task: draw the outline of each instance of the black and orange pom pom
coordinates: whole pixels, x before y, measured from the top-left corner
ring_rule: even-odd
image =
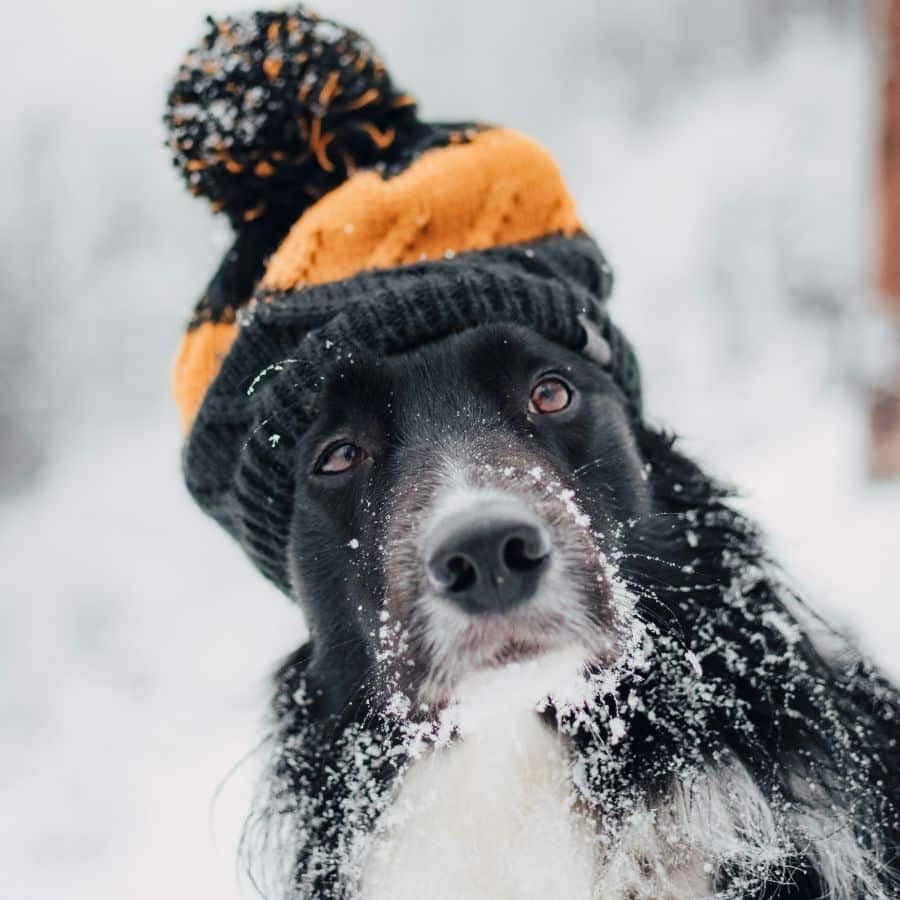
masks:
[[[372,46],[358,33],[299,8],[281,12],[256,12],[244,18],[210,19],[210,30],[201,45],[187,54],[169,96],[165,119],[176,166],[180,167],[192,192],[209,198],[215,209],[224,211],[237,228],[270,215],[296,214],[355,170],[389,160],[418,130],[414,99],[396,89]]]

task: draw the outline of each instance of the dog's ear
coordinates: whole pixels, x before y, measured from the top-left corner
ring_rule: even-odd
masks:
[[[586,340],[581,352],[590,359],[602,367],[607,368],[612,363],[612,351],[609,343],[601,333],[598,325],[591,320],[583,313],[577,317],[586,335]]]

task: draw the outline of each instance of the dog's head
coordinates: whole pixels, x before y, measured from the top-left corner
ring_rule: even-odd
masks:
[[[489,326],[427,345],[411,354],[384,359],[347,357],[327,374],[321,414],[302,439],[298,461],[297,494],[291,538],[292,580],[310,621],[314,652],[310,668],[328,703],[338,709],[373,683],[427,707],[447,702],[461,679],[473,671],[564,647],[578,648],[586,661],[607,662],[621,643],[628,612],[626,599],[613,593],[615,558],[650,505],[646,480],[623,394],[597,362],[515,326]]]

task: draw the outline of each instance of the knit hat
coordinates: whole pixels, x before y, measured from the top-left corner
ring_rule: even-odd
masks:
[[[478,124],[428,124],[417,119],[415,100],[396,88],[371,45],[358,33],[299,8],[213,21],[202,43],[186,55],[169,96],[165,118],[175,162],[193,194],[206,196],[231,221],[236,239],[194,311],[175,363],[175,397],[187,432],[183,463],[187,484],[196,501],[238,540],[264,574],[288,593],[287,543],[294,493],[293,447],[317,411],[324,371],[339,358],[363,350],[380,355],[404,353],[424,343],[489,323],[517,323],[571,349],[585,350],[606,367],[627,397],[633,416],[640,416],[639,373],[631,347],[608,318],[605,301],[611,289],[611,272],[597,246],[583,230],[556,163],[542,147],[515,131]]]

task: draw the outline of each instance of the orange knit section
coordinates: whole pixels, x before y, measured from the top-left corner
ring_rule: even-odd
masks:
[[[390,268],[419,261],[445,258],[458,253],[537,239],[549,234],[574,234],[582,229],[572,201],[554,159],[539,144],[509,129],[491,129],[476,133],[469,142],[452,144],[425,152],[402,173],[387,180],[375,171],[360,171],[319,200],[299,218],[269,262],[260,286],[265,290],[284,291],[346,278],[367,270]],[[175,363],[175,398],[188,431],[206,394],[237,334],[238,324],[206,322],[186,333]]]
[[[321,199],[301,216],[271,259],[261,285],[264,289],[282,291],[346,278],[363,271],[443,258],[447,255],[530,240],[554,233],[574,234],[581,228],[573,203],[555,161],[539,144],[509,129],[492,129],[477,133],[471,141],[428,151],[400,174],[387,180],[375,171],[361,171]]]
[[[238,329],[237,323],[219,323],[205,322],[184,334],[174,365],[174,392],[176,403],[180,411],[185,432],[189,430],[204,398],[206,391],[218,372],[224,359],[233,343]]]

